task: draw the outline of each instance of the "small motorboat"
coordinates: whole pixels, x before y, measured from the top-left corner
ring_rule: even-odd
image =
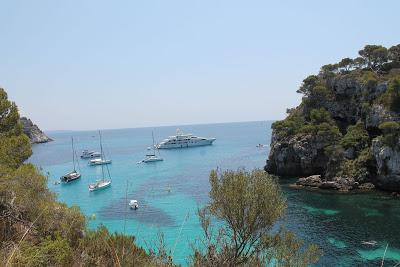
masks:
[[[83,150],[82,153],[82,155],[80,157],[84,159],[92,158],[96,158],[101,157],[101,153],[99,152],[91,151],[87,150]]]
[[[377,243],[378,242],[373,240],[371,241],[362,241],[361,243],[364,245],[375,246]]]
[[[100,158],[95,158],[97,159],[93,159],[89,160],[88,164],[91,166],[97,165],[101,165],[110,164],[113,162],[111,160]]]
[[[163,158],[159,157],[154,154],[149,154],[147,155],[146,155],[144,159],[143,158],[142,162],[147,163],[152,162],[163,161]]]
[[[136,200],[130,200],[129,204],[128,204],[131,209],[136,209],[134,210],[138,209],[139,205],[138,207],[138,201]]]

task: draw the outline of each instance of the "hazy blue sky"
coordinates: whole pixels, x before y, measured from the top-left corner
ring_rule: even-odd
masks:
[[[0,0],[0,86],[7,90],[11,99],[17,102],[22,114],[28,116],[44,129],[78,129],[121,128],[160,125],[277,119],[283,118],[287,107],[299,104],[300,96],[294,92],[306,75],[318,72],[320,65],[336,62],[346,56],[354,57],[364,44],[382,44],[388,46],[400,43],[399,1],[344,0],[340,1],[240,1],[226,0],[192,1],[186,0],[94,1],[34,1]]]

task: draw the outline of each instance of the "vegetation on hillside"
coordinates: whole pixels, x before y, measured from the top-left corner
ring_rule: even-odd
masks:
[[[31,154],[31,146],[28,139],[21,130],[17,106],[8,100],[6,92],[0,88],[0,243],[0,261],[6,266],[174,266],[172,259],[163,245],[147,251],[136,245],[134,237],[116,233],[110,233],[103,225],[94,231],[86,228],[86,218],[77,207],[67,207],[64,203],[57,202],[56,197],[47,187],[47,179],[31,164],[24,163]],[[273,265],[280,266],[306,266],[318,259],[319,252],[317,247],[312,245],[304,250],[302,242],[289,232],[280,231],[275,233],[270,232],[277,220],[283,216],[286,205],[279,187],[272,178],[261,171],[247,172],[240,170],[236,172],[227,172],[220,176],[214,171],[210,175],[211,189],[211,203],[200,212],[200,219],[208,241],[205,248],[195,250],[191,258],[193,266],[264,266],[274,258]],[[220,221],[217,239],[211,238],[209,225],[216,220]],[[316,116],[318,123],[325,120]]]

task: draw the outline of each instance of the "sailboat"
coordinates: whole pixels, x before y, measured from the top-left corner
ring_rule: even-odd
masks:
[[[107,164],[105,167],[106,167],[109,179],[105,179],[104,167],[104,164],[101,164],[102,174],[102,178],[101,180],[97,180],[93,183],[89,184],[89,191],[96,191],[101,190],[107,188],[111,186],[111,178],[109,170]],[[101,153],[103,156],[103,151],[101,135],[101,134],[99,130],[100,142]]]
[[[92,166],[99,165],[111,164],[113,162],[110,160],[105,158],[105,154],[104,154],[101,140],[100,140],[101,152],[99,153],[100,155],[100,157],[89,160],[88,164]],[[99,131],[100,139],[101,139],[101,135]]]
[[[152,162],[163,161],[163,158],[160,157],[155,154],[155,149],[156,149],[154,141],[154,135],[152,131],[152,137],[153,143],[152,150],[153,148],[153,153],[150,153],[146,154],[145,158],[142,161],[142,162],[147,163]]]
[[[73,137],[71,137],[72,145],[72,151],[73,167],[73,171],[70,172],[60,177],[61,182],[65,182],[65,183],[73,181],[78,179],[82,176],[81,175],[76,169],[76,153],[74,147],[74,142]]]

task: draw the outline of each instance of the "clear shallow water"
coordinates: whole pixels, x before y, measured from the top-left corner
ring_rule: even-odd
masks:
[[[217,138],[213,146],[174,150],[160,150],[164,161],[148,164],[135,164],[145,156],[147,146],[152,144],[151,133],[152,129],[157,141],[175,133],[176,127],[163,127],[111,130],[106,130],[102,132],[106,155],[114,161],[109,167],[113,181],[111,188],[98,192],[89,192],[87,185],[101,175],[101,167],[89,167],[86,160],[79,160],[82,176],[81,180],[65,185],[54,185],[60,176],[72,168],[70,136],[73,135],[78,153],[84,149],[99,150],[97,131],[63,132],[49,132],[54,142],[33,146],[34,153],[30,161],[43,169],[49,176],[49,188],[58,194],[59,200],[71,205],[78,205],[87,216],[95,215],[95,219],[89,221],[89,227],[95,227],[101,223],[105,225],[112,231],[124,232],[135,235],[138,243],[145,247],[157,240],[157,233],[163,232],[167,245],[173,252],[174,260],[178,263],[186,265],[186,259],[191,251],[190,245],[201,235],[196,210],[207,202],[209,189],[208,178],[210,170],[217,167],[224,169],[235,169],[242,167],[249,169],[263,167],[269,148],[256,148],[256,144],[269,144],[271,135],[270,122],[238,123],[183,126],[181,130],[203,136]],[[344,194],[292,189],[288,185],[295,180],[288,179],[280,181],[289,204],[283,223],[307,242],[317,243],[325,252],[317,266],[378,266],[387,243],[389,243],[385,261],[391,266],[400,261],[400,201],[382,193],[354,194]],[[125,199],[126,193],[129,199],[138,199],[140,207],[138,211],[132,211],[126,208]],[[377,240],[378,244],[373,247],[362,245],[361,241]]]

